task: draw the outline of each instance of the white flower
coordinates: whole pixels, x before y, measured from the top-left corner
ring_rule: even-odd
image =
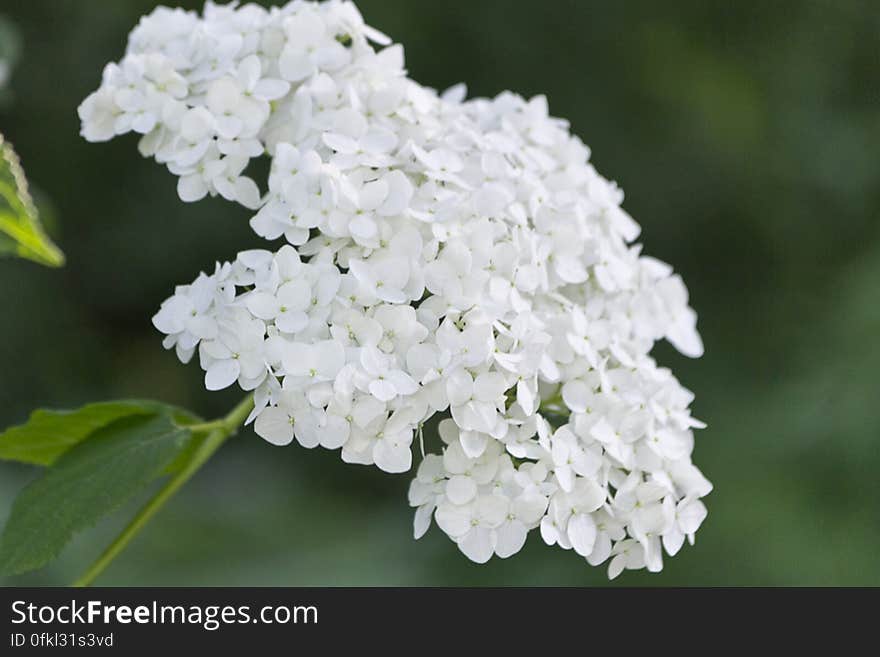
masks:
[[[593,551],[597,535],[597,527],[592,512],[597,511],[605,502],[608,492],[592,479],[578,478],[570,492],[560,491],[551,498],[548,514],[542,522],[542,535],[548,544],[559,543],[562,548],[573,548],[579,554],[587,558]]]
[[[394,161],[390,154],[398,144],[398,137],[388,129],[374,128],[356,138],[345,133],[325,132],[322,138],[323,143],[335,153],[330,162],[341,170],[348,170],[360,166],[377,168],[389,166]],[[392,189],[390,180],[379,180],[382,192],[372,191],[362,203],[374,203],[374,208],[381,208],[382,213],[389,215],[394,214],[392,209],[396,207],[403,209],[401,201],[412,192],[407,179],[398,177],[393,181],[399,183]],[[347,132],[357,133],[362,131],[350,128]],[[389,192],[393,192],[394,196],[389,199]]]
[[[437,500],[442,497],[445,474],[443,463],[441,457],[435,454],[427,454],[418,467],[417,476],[411,482],[408,495],[410,505],[417,507],[414,519],[414,538],[419,539],[425,534],[430,526],[431,518],[436,506]]]
[[[224,166],[211,181],[217,192],[225,199],[238,202],[249,208],[254,208],[258,206],[260,201],[258,188],[253,180],[241,174],[247,166],[248,161],[245,157],[228,155],[221,160]]]
[[[208,89],[206,96],[206,108],[215,117],[218,135],[223,139],[230,140],[240,137],[246,137],[256,134],[264,121],[268,118],[269,106],[267,102],[257,99],[244,88],[237,79],[225,77],[212,82]]]
[[[436,339],[438,347],[452,355],[452,359],[457,363],[465,367],[478,367],[489,359],[493,351],[494,341],[493,327],[484,323],[469,324],[466,318],[462,317],[454,319],[448,314],[436,332]]]
[[[609,563],[608,574],[610,579],[615,579],[625,569],[637,570],[645,566],[644,550],[638,542],[632,539],[625,539],[616,543],[611,551],[612,558]]]
[[[285,389],[279,393],[278,405],[263,410],[257,418],[254,427],[256,433],[272,444],[282,446],[290,444],[295,436],[300,444],[310,448],[316,446],[313,411],[301,390]]]
[[[225,199],[239,202],[247,207],[254,208],[260,204],[260,195],[256,183],[248,177],[241,175],[248,163],[247,158],[236,156],[221,156],[215,145],[211,145],[202,159],[190,166],[180,166],[173,162],[168,163],[169,170],[180,175],[177,188],[179,197],[186,202],[194,202],[200,200],[209,194],[219,194]]]
[[[562,426],[554,433],[551,439],[551,455],[554,466],[553,470],[559,483],[563,490],[572,491],[577,477],[593,478],[604,463],[601,449],[597,444],[585,445],[568,426]]]
[[[272,163],[272,168],[269,178],[269,189],[278,194],[288,204],[294,208],[301,207],[306,204],[304,198],[322,170],[323,165],[320,156],[313,150],[303,152],[288,143],[279,143],[276,148]]]
[[[544,514],[547,507],[547,499],[541,495],[534,493],[525,493],[511,500],[506,518],[495,531],[496,538],[495,553],[502,558],[507,558],[517,553],[524,546],[529,530],[535,526]]]
[[[503,407],[504,393],[509,386],[503,374],[496,372],[485,372],[473,377],[466,369],[458,369],[447,380],[447,393],[451,408],[452,416],[456,423],[464,430],[502,437],[506,430],[506,426],[499,412],[499,407]],[[482,451],[477,447],[476,452]]]
[[[349,438],[342,451],[343,461],[367,464],[374,463],[385,472],[395,473],[408,471],[412,462],[411,444],[413,439],[413,429],[408,412],[395,412],[386,419],[384,413],[363,426],[354,423]]]
[[[274,321],[276,327],[281,331],[287,333],[296,333],[306,328],[309,320],[306,310],[311,307],[312,293],[311,286],[307,280],[301,278],[281,284],[275,294],[256,290],[248,297],[246,302],[248,310],[260,319]]]
[[[241,60],[237,68],[236,78],[246,97],[251,97],[259,101],[269,102],[283,97],[290,91],[290,84],[286,81],[262,76],[262,65],[259,57],[255,55],[250,55]]]
[[[381,305],[375,311],[373,318],[382,328],[382,338],[377,344],[385,353],[408,354],[410,347],[425,339],[429,332],[418,320],[415,310],[411,306],[395,305],[397,306]]]
[[[282,362],[287,376],[301,379],[304,386],[309,382],[322,382],[333,381],[346,362],[344,350],[340,344],[331,340],[325,340],[312,344],[307,344],[295,342],[287,343],[282,355]]]
[[[128,132],[140,133],[139,150],[178,177],[177,192],[186,203],[216,195],[251,209],[250,225],[260,238],[285,242],[278,250],[250,249],[176,290],[152,319],[183,363],[198,350],[208,389],[234,385],[254,393],[254,430],[271,444],[341,449],[341,459],[396,473],[411,469],[414,441],[421,453],[432,443],[423,435],[437,425],[443,452],[425,454],[409,492],[416,538],[427,532],[432,518],[474,562],[511,557],[537,528],[545,543],[574,551],[590,565],[608,563],[612,579],[626,569],[659,570],[695,533],[708,513],[702,500],[713,487],[692,461],[694,430],[706,426],[690,414],[694,396],[650,356],[655,342],[664,338],[685,355],[697,357],[704,351],[685,285],[669,266],[642,253],[638,225],[621,207],[623,192],[592,167],[589,148],[569,132],[568,122],[551,117],[545,96],[525,99],[511,92],[467,101],[462,85],[440,94],[407,77],[402,48],[366,25],[351,1],[294,1],[281,8],[207,4],[202,14],[158,7],[133,29],[124,58],[106,67],[100,87],[79,106],[83,137],[97,142]],[[256,161],[268,159],[268,181],[257,185]]]
[[[399,395],[403,396],[415,393],[418,389],[417,383],[404,371],[396,367],[396,363],[394,358],[383,353],[373,346],[367,345],[360,349],[359,363],[360,367],[359,387],[368,392],[381,402],[390,402]]]
[[[159,311],[153,318],[153,323],[156,328],[169,336],[170,342],[166,342],[166,347],[176,346],[182,360],[188,361],[200,340],[212,340],[218,336],[218,322],[214,303],[220,293],[216,276],[209,277],[203,273],[191,285],[178,287],[174,296],[165,301]]]
[[[179,136],[166,146],[161,153],[157,153],[157,159],[162,159],[173,162],[176,167],[184,168],[192,167],[203,158],[214,143],[216,132],[215,116],[204,107],[195,107],[187,110],[182,114],[179,127]]]
[[[157,124],[171,101],[186,97],[188,90],[187,80],[175,70],[172,62],[166,57],[156,52],[144,55],[129,55],[117,66],[111,65],[105,72],[105,83],[115,90],[113,98],[119,112],[116,119],[116,132],[121,133],[130,130],[143,134],[149,133]]]
[[[227,387],[237,381],[247,390],[255,389],[262,381],[266,373],[264,346],[265,324],[260,320],[239,314],[230,321],[221,323],[217,339],[202,341],[200,345],[200,360],[205,373],[205,385],[208,390],[219,390]]]
[[[594,521],[596,526],[596,535],[593,550],[587,557],[587,561],[592,565],[599,565],[608,559],[611,554],[612,546],[626,537],[626,532],[623,524],[603,509],[600,509],[593,514]]]
[[[338,69],[348,61],[349,54],[345,47],[335,39],[335,34],[329,33],[328,26],[320,15],[311,8],[305,8],[284,21],[284,29],[287,42],[279,58],[279,65],[282,76],[287,80],[297,82],[314,74],[320,69],[331,71]]]
[[[402,257],[390,257],[374,261],[352,260],[349,264],[352,273],[360,285],[363,291],[375,299],[389,303],[403,303],[407,301],[408,297],[405,289],[409,280],[410,270],[409,259]]]
[[[447,499],[454,504],[466,504],[476,497],[481,486],[490,483],[495,476],[498,466],[498,450],[491,450],[476,458],[468,457],[460,443],[456,442],[449,445],[443,453],[443,464],[449,478],[446,484],[445,493]]]
[[[78,109],[78,114],[82,122],[81,135],[90,142],[107,141],[116,135],[116,117],[121,111],[116,104],[114,98],[115,94],[113,89],[109,87],[102,87],[89,95],[81,104]]]
[[[677,503],[672,513],[673,519],[673,525],[663,536],[663,545],[669,555],[674,556],[680,549],[686,536],[691,544],[693,544],[695,534],[707,515],[707,510],[704,504],[696,498],[686,498]],[[672,504],[672,498],[666,498],[670,504]]]
[[[460,550],[471,560],[478,563],[484,563],[490,559],[496,547],[496,537],[493,530],[502,525],[508,510],[508,499],[492,494],[481,495],[465,505],[457,505],[443,501],[438,507],[435,514],[438,525],[457,543]]]

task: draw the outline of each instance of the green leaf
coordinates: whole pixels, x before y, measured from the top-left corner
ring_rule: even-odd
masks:
[[[197,418],[183,410],[157,402],[140,400],[121,400],[89,404],[75,410],[36,410],[25,424],[11,428],[0,435],[0,459],[10,460],[37,465],[50,465],[67,450],[89,437],[98,430],[121,418],[133,416],[152,416],[163,414],[182,424],[197,422]]]
[[[0,542],[0,575],[18,574],[41,567],[53,559],[76,532],[89,527],[133,497],[164,471],[187,445],[191,432],[174,424],[166,415],[124,417],[99,430],[87,440],[70,449],[37,479],[24,488],[14,503]]]
[[[64,255],[50,240],[39,221],[38,213],[28,190],[28,185],[17,155],[10,144],[0,135],[0,254],[13,254],[49,266],[57,267],[64,263]]]

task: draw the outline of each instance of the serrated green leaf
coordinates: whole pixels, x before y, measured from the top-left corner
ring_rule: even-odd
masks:
[[[61,266],[64,262],[63,254],[48,237],[39,221],[38,214],[29,192],[27,182],[18,158],[11,145],[0,135],[0,254],[13,254],[52,267]]]
[[[76,532],[89,527],[133,497],[164,471],[187,445],[191,434],[164,415],[148,416],[124,417],[95,432],[89,439],[70,449],[37,479],[24,488],[15,501],[0,542],[0,575],[14,575],[38,568],[53,560]]]
[[[196,417],[178,408],[153,401],[139,400],[120,400],[89,404],[75,410],[36,410],[26,423],[10,428],[0,435],[0,459],[10,460],[37,465],[50,465],[70,448],[86,439],[98,430],[124,417],[166,415],[180,423],[190,423],[198,421]]]

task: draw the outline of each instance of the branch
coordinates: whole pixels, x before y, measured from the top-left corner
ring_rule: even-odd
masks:
[[[252,409],[254,404],[252,396],[248,396],[223,418],[203,425],[194,425],[186,428],[194,431],[207,430],[207,434],[184,467],[171,478],[141,510],[86,572],[71,585],[77,587],[88,587],[125,548],[130,542],[146,525],[149,521],[174,495],[210,458],[229,437],[233,435],[243,423]]]

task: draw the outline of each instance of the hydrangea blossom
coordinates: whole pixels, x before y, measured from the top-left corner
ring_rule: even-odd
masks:
[[[332,0],[320,4],[296,0],[280,8],[206,4],[203,14],[159,7],[133,29],[124,59],[106,66],[101,85],[79,108],[84,138],[99,142],[130,131],[141,134],[139,150],[176,174],[179,197],[188,203],[215,194],[249,208],[253,231],[281,247],[245,251],[177,289],[152,320],[183,363],[198,355],[208,390],[237,385],[255,395],[255,432],[272,444],[339,449],[343,460],[397,473],[411,470],[414,451],[423,455],[409,492],[417,539],[435,522],[476,563],[516,554],[534,528],[548,545],[574,551],[593,566],[608,561],[610,578],[627,569],[661,570],[663,552],[673,556],[707,516],[702,500],[713,487],[691,461],[693,429],[705,426],[689,414],[693,395],[649,355],[655,342],[665,338],[687,357],[704,351],[684,284],[668,265],[641,253],[636,222],[621,208],[623,193],[590,165],[590,151],[563,120],[551,117],[543,95],[528,100],[510,92],[468,100],[461,85],[439,94],[406,76],[402,48],[365,24],[353,3]],[[440,451],[424,454],[424,428],[439,417]],[[263,190],[250,174],[250,160],[267,157],[271,170]]]

